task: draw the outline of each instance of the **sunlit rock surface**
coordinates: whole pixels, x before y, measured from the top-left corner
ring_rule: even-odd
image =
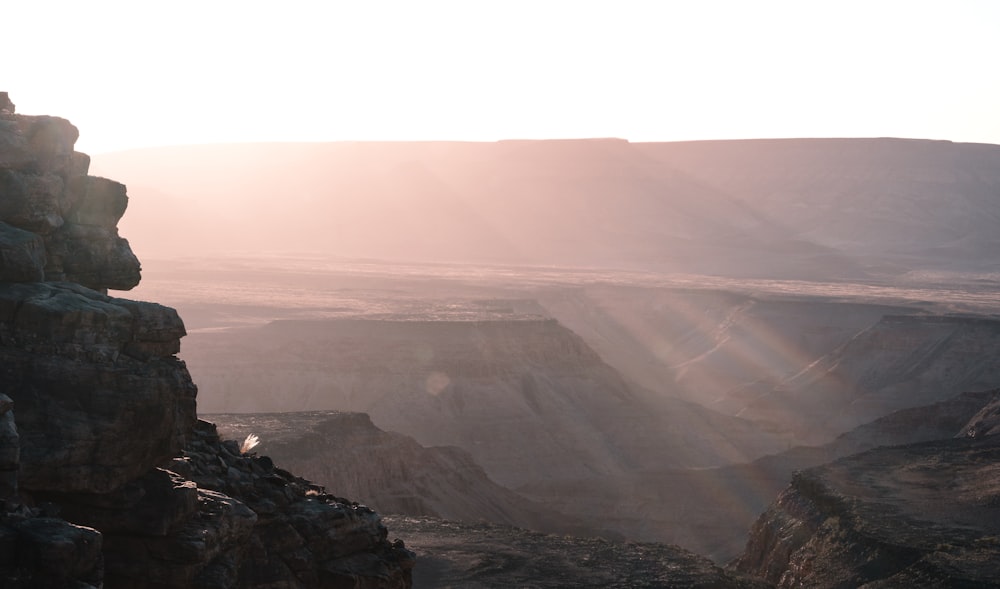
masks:
[[[11,111],[0,115],[0,214],[0,221],[10,226],[37,234],[43,239],[46,257],[44,271],[46,280],[65,280],[98,290],[108,289],[127,290],[139,283],[140,265],[126,241],[118,235],[117,224],[127,205],[126,187],[113,181],[87,175],[90,161],[89,156],[73,151],[79,131],[66,120],[57,117],[17,115]],[[25,281],[27,275],[0,276],[4,280]]]
[[[176,357],[186,328],[175,310],[161,305],[107,296],[106,289],[128,289],[139,283],[139,262],[116,228],[128,202],[123,184],[86,175],[89,157],[72,151],[78,130],[62,118],[18,116],[5,92],[0,97],[0,484],[0,587],[183,589],[344,587],[406,589],[414,557],[400,542],[390,543],[378,515],[275,467],[272,462],[243,455],[235,442],[221,443],[209,423],[196,426],[195,387],[184,363]]]

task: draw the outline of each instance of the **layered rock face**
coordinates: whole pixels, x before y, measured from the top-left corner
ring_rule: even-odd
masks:
[[[793,377],[781,383],[766,394],[758,395],[747,404],[741,414],[751,419],[770,421],[790,429],[802,444],[825,443],[844,431],[896,410],[927,405],[964,391],[988,390],[1000,386],[1000,363],[993,352],[1000,343],[1000,322],[993,318],[919,315],[888,315]]]
[[[140,266],[127,241],[118,235],[117,224],[128,204],[124,185],[104,178],[88,176],[89,156],[72,150],[79,133],[71,123],[59,117],[17,115],[7,97],[0,118],[0,193],[4,194],[0,207],[0,245],[5,281],[27,282],[42,280],[66,280],[97,290],[107,289],[128,290],[139,283]]]
[[[78,130],[62,118],[17,115],[5,92],[0,97],[0,499],[0,587],[407,587],[413,557],[399,544],[390,544],[376,514],[351,502],[326,495],[321,489],[219,441],[205,424],[196,428],[196,389],[184,363],[176,357],[185,328],[175,310],[160,305],[107,296],[107,289],[129,289],[139,282],[139,264],[126,241],[118,236],[117,223],[128,203],[124,185],[87,175],[88,157],[73,150]]]
[[[203,384],[203,405],[227,411],[252,412],[335,409],[369,413],[377,427],[407,435],[426,446],[457,446],[469,452],[495,482],[515,490],[542,480],[582,484],[595,478],[617,477],[634,470],[679,466],[711,466],[753,458],[784,447],[783,442],[740,419],[717,414],[693,403],[655,398],[632,386],[577,336],[554,320],[527,317],[484,321],[451,321],[347,319],[277,321],[260,328],[233,330],[200,337],[191,359],[192,369]],[[213,366],[198,359],[217,358]],[[229,367],[224,375],[218,371],[221,364]]]
[[[979,414],[961,430],[978,435],[900,446],[879,448],[796,474],[788,487],[754,525],[745,551],[735,564],[737,569],[763,578],[781,587],[996,587],[1000,578],[1000,519],[996,513],[1000,504],[1000,486],[996,475],[1000,457],[1000,438],[977,431],[976,426],[984,419]],[[994,400],[986,412],[995,410]]]

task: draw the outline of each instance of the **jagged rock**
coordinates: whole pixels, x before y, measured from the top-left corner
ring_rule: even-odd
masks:
[[[36,516],[33,512],[0,514],[0,586],[12,589],[100,589],[103,574],[102,541],[100,533],[90,528],[74,525],[60,519]]]
[[[72,284],[35,283],[31,284],[0,284],[0,360],[3,364],[0,385],[16,403],[18,425],[21,430],[21,485],[25,490],[103,493],[117,488],[179,452],[195,418],[195,388],[183,363],[171,355],[184,328],[174,311],[152,303],[124,302]]]
[[[974,416],[969,421],[955,437],[962,437],[980,438],[982,437],[1000,435],[1000,391],[997,391],[997,397],[987,404]]]
[[[256,521],[256,515],[241,502],[220,493],[198,489],[197,494],[197,512],[167,533],[159,535],[105,533],[106,588],[150,589],[185,588],[213,589],[242,586],[234,570],[229,574],[220,576],[219,571],[229,569],[242,561],[247,549],[246,543]]]
[[[39,280],[70,281],[101,291],[108,289],[127,290],[137,285],[140,279],[140,264],[127,241],[119,236],[116,226],[128,203],[124,185],[111,180],[87,176],[90,162],[89,156],[72,150],[79,131],[66,120],[56,117],[15,115],[12,108],[0,114],[0,221],[44,237],[44,250],[34,244],[26,261],[23,254],[9,260],[6,251],[25,240],[21,239],[7,246],[1,237],[2,263],[12,268],[0,268],[4,280],[27,281]],[[44,277],[38,277],[34,267],[39,260],[45,268]],[[6,272],[21,269],[7,278]]]
[[[86,225],[96,225],[115,230],[118,222],[125,212],[128,202],[125,185],[105,178],[91,176],[81,177],[84,185],[82,197],[74,203],[66,218],[68,222]]]
[[[170,471],[158,468],[108,493],[36,493],[36,499],[43,499],[60,506],[60,517],[98,529],[105,535],[152,536],[163,536],[192,516],[199,509],[199,490],[195,484]]]
[[[126,210],[128,199],[124,185],[104,178],[86,176],[79,179],[75,186],[80,192],[66,216],[66,224],[53,234],[47,243],[50,259],[46,272],[49,280],[68,280],[96,289],[110,288],[120,290],[129,290],[138,284],[141,277],[140,264],[126,240],[118,236],[116,225]]]
[[[185,473],[204,490],[212,490],[242,501],[257,517],[249,538],[240,545],[248,547],[249,553],[245,559],[235,552],[231,553],[223,570],[236,569],[242,587],[371,587],[400,588],[409,587],[413,556],[401,542],[388,543],[386,530],[377,514],[365,506],[327,494],[324,489],[274,466],[270,458],[241,454],[235,443],[220,441],[214,424],[199,421],[193,438],[186,448],[184,458],[173,461],[169,466]],[[220,568],[214,565],[201,574],[204,579],[218,575]],[[205,584],[204,587],[221,587],[230,585]]]
[[[2,115],[0,127],[0,168],[9,168],[39,173],[58,172],[65,171],[70,165],[73,158],[73,147],[79,135],[78,129],[66,120],[58,117],[46,116],[29,116],[10,113]]]
[[[44,279],[46,258],[44,243],[41,237],[34,233],[16,228],[0,221],[0,282],[35,282]]]
[[[876,449],[796,474],[791,484],[755,523],[744,553],[734,564],[737,570],[758,576],[781,587],[999,587],[1000,572],[1000,520],[996,511],[1000,503],[1000,483],[995,474],[1000,458],[1000,441],[995,436],[982,439],[952,439]]]
[[[141,267],[127,240],[118,236],[117,231],[98,226],[74,224],[66,224],[48,240],[47,245],[50,260],[46,270],[46,279],[75,282],[96,290],[114,289],[119,290],[129,290],[139,283],[141,276]]]
[[[5,92],[0,95],[0,428],[0,582],[3,588],[205,589],[342,587],[408,589],[414,556],[400,542],[391,544],[377,514],[366,507],[330,496],[320,488],[275,467],[269,459],[242,455],[235,443],[220,441],[214,427],[203,423],[196,431],[195,388],[184,363],[176,357],[185,328],[176,311],[161,305],[109,297],[98,290],[132,288],[140,279],[139,263],[116,226],[128,203],[124,185],[86,175],[90,158],[72,150],[78,130],[62,118],[16,116]],[[187,442],[187,457],[178,457]],[[178,472],[157,467],[165,463]]]
[[[61,197],[65,188],[65,183],[62,177],[54,173],[41,174],[11,169],[0,169],[0,192],[5,196],[0,201],[0,218],[9,223],[25,230],[44,235],[50,234],[64,222],[61,212]]]
[[[352,587],[401,589],[409,587],[413,556],[401,542],[389,543],[379,516],[364,506],[328,494],[321,488],[275,467],[269,458],[242,454],[234,442],[220,440],[213,424],[199,421],[182,456],[170,460],[162,467],[107,493],[35,492],[35,499],[58,507],[60,517],[99,529],[103,535],[105,566],[104,587],[111,588],[187,589]]]

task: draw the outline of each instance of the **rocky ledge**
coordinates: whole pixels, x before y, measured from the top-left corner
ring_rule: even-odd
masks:
[[[79,132],[68,121],[55,117],[17,115],[6,93],[0,93],[0,588],[288,588],[334,587],[403,589],[409,586],[414,557],[399,540],[391,543],[378,515],[368,508],[335,496],[230,442],[221,442],[212,425],[196,420],[196,389],[185,364],[176,357],[185,328],[175,310],[160,305],[107,296],[108,289],[126,290],[138,284],[141,268],[127,241],[118,236],[117,223],[129,202],[123,184],[87,175],[89,157],[72,149]]]
[[[950,439],[903,446],[878,448],[795,474],[791,484],[755,523],[745,553],[735,563],[736,569],[762,578],[781,587],[1000,587],[1000,450],[1000,437],[991,436],[983,438]]]

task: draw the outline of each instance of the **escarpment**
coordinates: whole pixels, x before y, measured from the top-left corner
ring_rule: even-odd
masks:
[[[423,447],[410,437],[376,428],[367,414],[331,411],[247,414],[212,414],[207,416],[226,437],[240,439],[251,433],[260,435],[259,451],[309,479],[354,497],[364,497],[367,503],[381,513],[426,516],[453,521],[487,521],[556,534],[595,535],[603,522],[583,519],[574,520],[495,483],[464,449],[452,446]]]
[[[185,328],[177,312],[165,306],[108,296],[107,289],[128,290],[140,281],[140,266],[127,241],[118,235],[117,224],[129,202],[123,184],[87,175],[89,157],[72,149],[79,133],[68,121],[55,117],[18,115],[5,92],[0,94],[0,587],[212,588],[247,587],[408,587],[413,556],[400,542],[393,543],[376,513],[277,468],[269,459],[242,453],[235,442],[221,442],[210,425],[196,421],[196,388],[184,363],[176,357]]]
[[[735,563],[737,570],[761,577],[779,587],[997,587],[1000,576],[1000,516],[1000,485],[996,475],[1000,457],[1000,437],[976,430],[985,417],[977,414],[962,430],[964,437],[875,449],[795,474],[790,484],[754,525],[745,551]],[[995,411],[995,399],[983,409],[986,414]]]

